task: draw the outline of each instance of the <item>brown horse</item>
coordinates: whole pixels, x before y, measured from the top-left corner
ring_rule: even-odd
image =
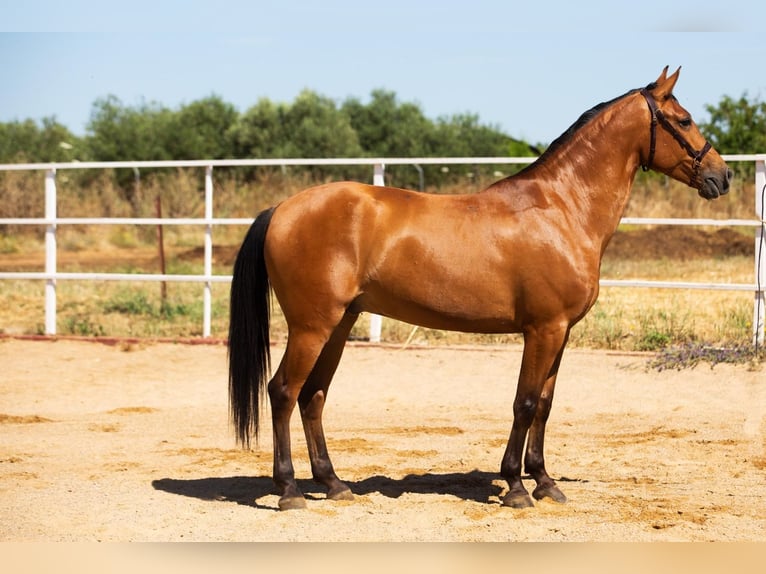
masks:
[[[229,345],[229,386],[232,417],[240,441],[247,445],[258,434],[259,412],[270,367],[269,342],[270,287],[284,312],[289,334],[284,356],[268,387],[272,410],[274,441],[273,478],[280,494],[279,509],[303,508],[306,502],[296,483],[291,457],[289,421],[297,401],[307,441],[313,478],[328,488],[328,499],[353,499],[350,488],[338,479],[328,456],[321,418],[329,387],[351,329],[361,312],[365,311],[432,328],[481,333],[523,333],[524,349],[513,410],[513,423],[499,472],[510,486],[502,504],[518,509],[534,504],[521,480],[522,464],[537,484],[532,496],[563,502],[567,499],[546,471],[543,452],[544,436],[562,354],[572,326],[582,319],[598,298],[601,257],[623,214],[638,167],[652,168],[699,190],[699,196],[711,200],[728,192],[731,170],[703,138],[690,116],[672,94],[681,68],[669,77],[666,68],[654,83],[592,108],[551,145],[539,159],[514,176],[501,180],[478,194],[443,196],[349,182],[336,183],[310,188],[259,214],[246,236],[235,263],[231,294]]]

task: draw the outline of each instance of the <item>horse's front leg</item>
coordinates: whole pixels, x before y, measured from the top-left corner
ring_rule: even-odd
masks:
[[[501,465],[501,475],[508,483],[509,491],[503,499],[503,504],[515,508],[524,508],[533,506],[532,500],[521,479],[522,458],[527,435],[540,408],[546,412],[546,406],[540,407],[540,403],[547,381],[554,380],[568,333],[568,325],[540,327],[528,330],[524,335],[525,343],[518,385],[513,407],[514,418],[509,440]],[[538,441],[540,449],[540,458],[542,462],[542,433],[533,440]],[[536,471],[534,460],[530,459]],[[544,431],[544,423],[539,429]],[[532,438],[538,436],[535,431]]]
[[[546,425],[551,409],[558,368],[556,364],[555,373],[545,381],[538,404],[536,413],[529,430],[524,466],[526,471],[533,477],[537,484],[532,496],[538,500],[549,498],[560,503],[566,502],[566,496],[559,490],[554,481],[548,474],[545,467],[544,454],[544,438]]]

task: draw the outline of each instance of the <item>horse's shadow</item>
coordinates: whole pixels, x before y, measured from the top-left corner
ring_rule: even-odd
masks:
[[[378,493],[391,498],[397,498],[407,493],[449,495],[462,499],[484,503],[498,501],[503,488],[492,482],[499,478],[499,474],[474,470],[466,473],[422,474],[411,474],[399,479],[377,475],[358,481],[347,481],[346,483],[354,494],[359,495]],[[276,506],[265,505],[258,502],[263,496],[276,493],[272,478],[267,476],[250,477],[240,476],[191,479],[162,478],[152,482],[152,486],[157,490],[207,501],[225,501],[262,509],[277,510]],[[298,480],[298,485],[308,499],[325,499],[324,488],[311,480]]]

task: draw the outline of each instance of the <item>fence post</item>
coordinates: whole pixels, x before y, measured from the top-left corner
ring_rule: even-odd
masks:
[[[765,333],[766,313],[766,236],[763,231],[766,226],[764,207],[764,195],[766,191],[766,160],[756,160],[755,189],[755,211],[762,224],[756,229],[755,244],[755,280],[757,287],[755,294],[753,321],[753,343],[755,347],[762,347],[766,341]]]
[[[55,168],[49,168],[46,173],[45,180],[45,217],[48,221],[45,236],[45,274],[55,275],[57,267],[56,221],[57,213],[57,197],[55,177],[56,172]],[[56,335],[56,278],[51,276],[46,280],[45,293],[45,335]]]
[[[382,317],[376,314],[370,314],[369,341],[372,343],[378,343],[381,341]],[[374,164],[373,185],[380,186],[385,185],[384,180],[385,167],[384,164]]]
[[[207,166],[205,173],[205,218],[207,221],[205,228],[204,249],[204,275],[209,278],[212,274],[212,237],[213,197],[213,166]],[[208,279],[204,284],[203,299],[203,337],[207,338],[211,336],[212,295],[211,291],[212,287],[212,282]]]

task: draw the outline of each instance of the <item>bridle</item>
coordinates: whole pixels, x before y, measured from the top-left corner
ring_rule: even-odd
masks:
[[[667,131],[668,131],[693,160],[693,168],[692,183],[700,183],[698,179],[698,174],[704,155],[711,149],[711,145],[707,140],[701,150],[695,150],[682,135],[672,124],[658,107],[654,98],[647,89],[643,88],[639,91],[645,99],[649,108],[652,117],[650,128],[650,146],[648,159],[646,163],[641,166],[644,171],[648,171],[652,166],[655,153],[656,139],[656,127],[658,122]]]

